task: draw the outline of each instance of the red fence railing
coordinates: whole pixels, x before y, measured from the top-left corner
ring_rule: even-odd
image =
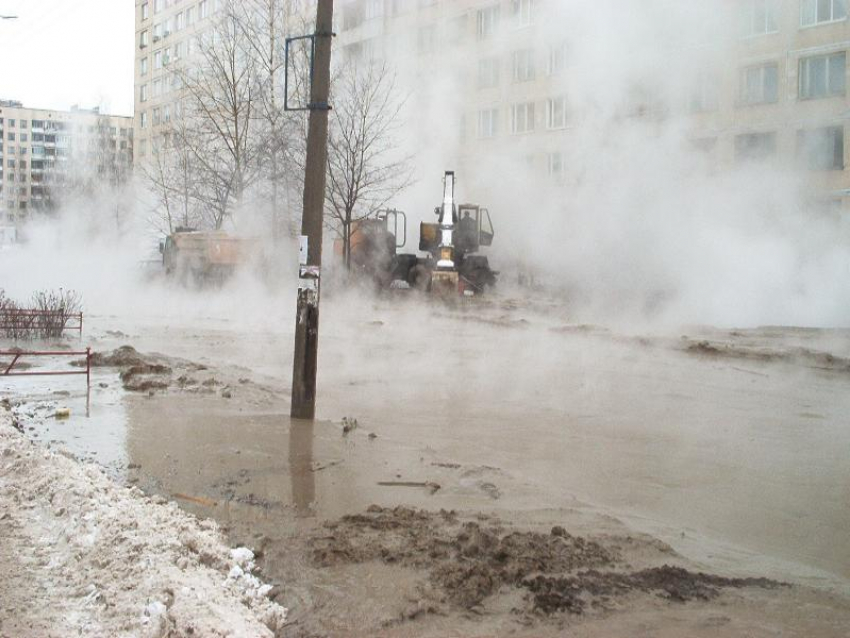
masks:
[[[27,376],[86,375],[87,388],[90,388],[91,378],[91,347],[83,351],[24,351],[20,350],[0,351],[0,357],[12,357],[11,362],[0,362],[0,377]],[[85,367],[78,369],[54,370],[33,370],[19,366],[17,372],[14,367],[19,364],[23,358],[34,357],[80,357],[85,356]]]

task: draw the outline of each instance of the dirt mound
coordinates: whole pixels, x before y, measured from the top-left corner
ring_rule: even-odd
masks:
[[[387,508],[371,506],[365,514],[347,516],[324,526],[331,533],[311,540],[313,562],[322,567],[376,561],[427,570],[430,595],[444,605],[469,609],[477,607],[509,588],[525,590],[525,607],[514,611],[523,614],[583,613],[589,604],[603,606],[614,596],[623,596],[634,592],[655,593],[675,602],[713,598],[724,588],[755,587],[773,587],[779,584],[763,579],[730,579],[665,565],[634,572],[620,572],[620,554],[615,547],[568,533],[558,525],[548,533],[507,529],[497,520],[481,514],[474,520],[464,520],[455,512],[429,512],[405,507]]]
[[[110,353],[94,352],[91,356],[91,365],[94,367],[126,367],[147,365],[150,362],[147,360],[131,346],[126,345],[115,349]]]
[[[769,363],[778,362],[801,365],[812,368],[837,372],[850,373],[850,360],[830,353],[801,347],[782,349],[773,349],[742,346],[735,344],[719,342],[711,342],[707,340],[693,341],[685,340],[684,351],[691,354],[709,357],[737,359]]]
[[[665,565],[630,573],[589,570],[568,577],[554,577],[539,575],[524,580],[521,585],[531,593],[532,610],[549,615],[557,612],[584,613],[590,599],[591,604],[599,604],[615,596],[623,596],[633,592],[654,593],[661,597],[674,602],[686,602],[696,600],[709,600],[718,596],[724,588],[758,587],[772,589],[784,585],[764,578],[751,578],[735,579],[697,572],[692,572],[680,567]]]

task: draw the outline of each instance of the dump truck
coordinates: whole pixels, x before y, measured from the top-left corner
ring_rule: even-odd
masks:
[[[496,284],[497,272],[491,269],[487,256],[479,254],[480,248],[492,245],[494,233],[488,209],[476,204],[454,204],[455,173],[447,170],[444,179],[444,193],[442,205],[435,208],[436,223],[421,222],[418,249],[425,255],[398,252],[406,243],[407,222],[405,213],[395,210],[381,211],[374,216],[357,221],[352,225],[349,260],[352,269],[364,273],[382,287],[410,288],[442,293],[479,294]],[[336,242],[335,252],[342,256],[342,242]]]
[[[180,228],[160,242],[160,250],[166,275],[177,279],[184,283],[221,283],[232,275],[239,264],[246,259],[253,241],[233,236],[223,231],[201,231],[188,228]]]

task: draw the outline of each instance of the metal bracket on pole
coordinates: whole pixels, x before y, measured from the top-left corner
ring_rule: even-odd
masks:
[[[327,102],[310,102],[303,106],[290,106],[289,101],[289,80],[290,58],[290,47],[291,43],[303,40],[310,40],[309,73],[310,87],[311,89],[314,75],[314,64],[316,44],[316,38],[321,37],[336,37],[337,34],[333,32],[317,32],[313,34],[290,37],[285,39],[284,91],[284,111],[293,111],[333,110]]]

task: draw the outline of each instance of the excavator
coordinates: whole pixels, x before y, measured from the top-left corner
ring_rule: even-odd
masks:
[[[374,216],[353,223],[350,246],[350,261],[352,268],[368,276],[380,287],[409,288],[442,294],[477,295],[494,286],[498,273],[490,268],[488,258],[484,255],[478,254],[481,248],[492,245],[494,233],[488,209],[475,204],[454,204],[455,175],[453,171],[445,171],[443,203],[435,209],[436,223],[420,223],[419,250],[428,254],[423,257],[416,254],[398,252],[406,243],[407,216],[401,211],[391,210],[381,211]],[[342,255],[341,244],[337,242],[335,252]]]

